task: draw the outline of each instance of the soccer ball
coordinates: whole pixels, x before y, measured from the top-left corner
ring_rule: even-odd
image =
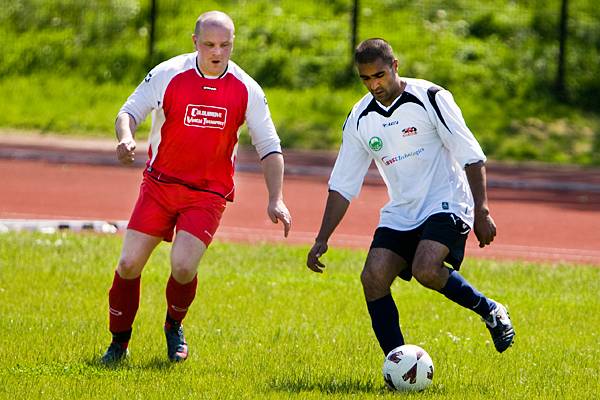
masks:
[[[432,383],[434,368],[432,360],[426,351],[420,347],[415,345],[407,344],[398,347],[389,352],[385,359],[382,370],[384,379],[390,389],[402,391],[420,391],[425,389]]]

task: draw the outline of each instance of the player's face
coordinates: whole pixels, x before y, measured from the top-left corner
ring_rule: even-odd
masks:
[[[397,59],[391,65],[386,63],[383,60],[379,59],[371,63],[357,64],[359,75],[364,85],[375,98],[379,102],[386,106],[388,106],[397,98],[401,91],[401,83],[397,76]]]
[[[193,35],[193,39],[195,47],[198,52],[198,64],[201,71],[206,75],[217,76],[222,74],[225,70],[229,61],[233,47],[233,43],[234,37],[233,30],[225,26],[219,25],[208,25],[201,31],[199,35]]]

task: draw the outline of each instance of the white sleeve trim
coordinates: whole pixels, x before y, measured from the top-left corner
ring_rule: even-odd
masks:
[[[354,197],[353,195],[340,189],[329,187],[329,191],[334,191],[338,193],[343,197],[349,202],[351,202]]]

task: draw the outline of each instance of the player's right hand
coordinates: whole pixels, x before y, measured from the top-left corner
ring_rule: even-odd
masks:
[[[133,138],[124,139],[120,141],[116,148],[117,157],[119,161],[123,164],[127,165],[132,164],[135,159],[135,153],[134,151],[136,147],[136,143]]]
[[[319,259],[323,254],[327,252],[328,246],[326,242],[317,241],[310,250],[308,254],[307,260],[307,264],[308,268],[317,273],[322,273],[325,266]]]

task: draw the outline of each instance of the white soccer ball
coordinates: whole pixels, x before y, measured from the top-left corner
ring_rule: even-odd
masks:
[[[382,370],[384,379],[390,389],[402,391],[421,391],[428,387],[432,382],[434,370],[432,359],[425,350],[420,347],[415,345],[407,344],[398,347],[389,352],[385,359]]]

